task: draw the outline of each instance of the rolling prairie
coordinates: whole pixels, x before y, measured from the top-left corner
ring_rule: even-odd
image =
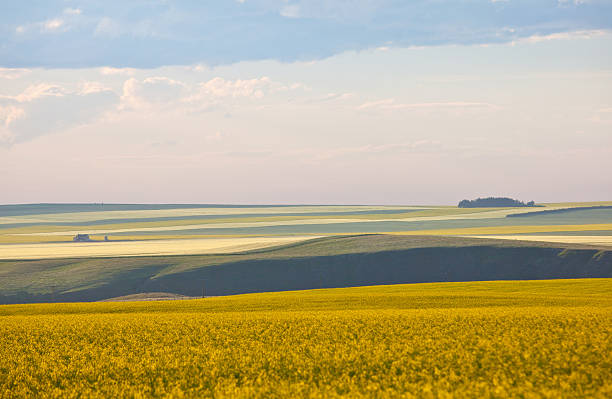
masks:
[[[108,205],[75,206],[74,212],[68,212],[69,206],[0,206],[0,260],[16,252],[5,244],[41,244],[38,256],[44,257],[44,247],[59,242],[70,242],[73,235],[89,234],[99,241],[106,235],[113,241],[132,241],[218,238],[224,235],[228,238],[300,236],[314,236],[367,233],[395,233],[429,235],[463,235],[474,236],[489,235],[499,238],[503,235],[534,233],[544,236],[548,233],[572,233],[584,231],[583,237],[590,237],[592,231],[603,237],[603,232],[612,232],[612,208],[603,203],[595,203],[546,205],[541,208],[484,208],[372,206],[279,206],[271,207],[182,205],[148,206]],[[127,245],[114,246],[118,248],[134,248]],[[126,255],[134,254],[134,250],[126,250]],[[562,211],[548,214],[541,211]],[[113,254],[122,255],[114,250],[108,251]],[[599,237],[597,244],[606,241]],[[203,245],[202,251],[211,246]],[[159,248],[167,248],[167,242]]]
[[[48,301],[86,301],[156,291],[191,296],[201,295],[204,284],[210,295],[220,295],[357,285],[493,279],[515,279],[611,277],[612,209],[607,203],[547,205],[535,208],[461,208],[446,206],[229,206],[197,205],[38,205],[0,206],[0,303]],[[90,242],[72,242],[75,234],[90,234]]]

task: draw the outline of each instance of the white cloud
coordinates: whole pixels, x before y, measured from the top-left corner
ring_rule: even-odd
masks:
[[[561,6],[566,6],[571,4],[578,5],[586,4],[590,2],[590,0],[558,0],[558,5]]]
[[[304,101],[307,103],[316,103],[336,101],[343,101],[352,99],[356,97],[354,93],[338,93],[332,92],[325,95],[313,98],[307,99]]]
[[[24,103],[29,102],[45,97],[61,97],[66,94],[66,90],[62,87],[58,85],[47,83],[38,83],[40,84],[32,85],[28,86],[22,93],[16,96],[12,97],[4,97],[12,99],[20,103]]]
[[[25,111],[21,108],[13,106],[0,106],[0,124],[7,128],[15,121],[25,116]]]
[[[86,95],[90,94],[103,92],[108,91],[113,91],[108,87],[99,82],[93,81],[87,81],[80,84],[80,88],[78,92],[79,95]]]
[[[280,15],[284,17],[291,18],[299,18],[300,16],[300,7],[297,5],[288,5],[283,7],[280,11]]]
[[[38,31],[41,33],[52,33],[65,32],[69,30],[69,26],[65,23],[67,22],[62,18],[53,18],[40,22],[36,22],[28,24],[18,26],[14,31],[18,34],[24,34],[29,31]]]
[[[194,72],[201,72],[208,71],[209,69],[206,65],[202,64],[197,64],[186,68]]]
[[[449,110],[470,109],[474,110],[478,109],[487,110],[493,110],[502,108],[494,104],[479,102],[467,102],[463,101],[449,102],[435,102],[413,103],[398,103],[393,99],[386,99],[377,101],[367,102],[362,104],[357,107],[357,110],[377,109],[394,110],[437,110],[444,109]]]
[[[259,100],[269,93],[302,88],[302,85],[294,84],[288,86],[275,82],[264,76],[259,78],[230,80],[218,77],[199,83],[189,84],[162,76],[143,79],[131,78],[124,81],[119,110],[141,110],[147,112],[157,111],[166,112],[176,112],[180,114],[206,111],[218,106],[234,107],[236,101],[246,100],[250,101]]]
[[[0,78],[7,79],[17,79],[31,72],[29,69],[13,68],[0,68]]]
[[[121,33],[121,28],[119,24],[110,18],[106,17],[102,17],[99,21],[95,29],[94,34],[97,36],[105,36],[113,38],[119,36]]]
[[[29,86],[21,93],[15,96],[0,95],[1,99],[12,101],[19,103],[29,103],[40,99],[54,97],[64,97],[70,95],[85,95],[98,93],[113,90],[99,82],[91,81],[86,81],[80,83],[76,89],[71,89],[52,83],[41,83]]]
[[[71,8],[69,7],[64,9],[63,13],[67,15],[80,15],[82,12],[82,10],[77,8]]]
[[[41,24],[44,31],[51,32],[57,31],[63,28],[64,26],[64,22],[62,19],[57,18],[53,19],[50,19]]]
[[[366,155],[372,155],[384,153],[394,154],[414,153],[425,153],[434,151],[439,152],[443,144],[438,140],[421,139],[413,141],[387,144],[373,145],[367,145],[337,148],[321,151],[321,149],[310,149],[302,150],[301,153],[319,161],[348,156],[355,155],[361,156]]]
[[[226,80],[220,77],[214,78],[206,82],[200,84],[200,94],[210,95],[217,97],[228,97],[237,98],[241,97],[258,99],[263,97],[266,90],[269,89],[272,83],[270,79],[264,76],[265,77],[245,80]]]
[[[14,143],[15,139],[15,137],[13,133],[9,130],[2,126],[0,126],[0,146],[7,146],[7,147]]]
[[[131,68],[122,68],[106,67],[102,67],[99,72],[103,75],[126,75],[131,76],[135,74],[136,70],[137,69]]]
[[[510,43],[513,45],[517,43],[536,43],[549,41],[554,40],[567,40],[586,39],[590,39],[603,36],[612,33],[608,30],[580,30],[576,31],[555,33],[546,35],[534,35],[516,40]]]
[[[121,97],[121,102],[120,109],[126,109],[147,108],[154,104],[161,105],[167,105],[177,102],[185,93],[187,88],[185,84],[179,81],[164,77],[151,77],[143,80],[132,78],[125,81],[123,87],[123,93]]]

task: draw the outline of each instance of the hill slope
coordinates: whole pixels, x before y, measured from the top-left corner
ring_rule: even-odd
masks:
[[[294,290],[368,285],[447,281],[514,280],[599,277],[612,277],[612,253],[591,247],[462,238],[374,235],[362,235],[349,237],[329,237],[272,249],[229,255],[170,256],[83,259],[64,259],[0,262],[0,303],[44,302],[55,301],[92,301],[146,292],[164,292],[188,296],[210,295],[227,295],[254,292]]]

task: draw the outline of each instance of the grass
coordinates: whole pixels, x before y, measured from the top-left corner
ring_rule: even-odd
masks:
[[[482,237],[506,240],[536,241],[543,242],[577,244],[583,244],[599,246],[605,246],[612,247],[612,236],[584,235],[586,236],[572,235],[498,235],[488,235],[486,236],[475,236],[478,237]]]
[[[609,338],[612,331],[612,280],[608,279],[582,280],[427,284],[369,287],[262,294],[184,301],[22,305],[0,306],[0,392],[10,392],[10,397],[142,397],[454,397],[479,398],[530,397],[608,397],[612,390],[612,345]]]

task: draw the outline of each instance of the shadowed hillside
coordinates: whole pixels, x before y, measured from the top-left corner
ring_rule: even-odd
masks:
[[[386,284],[455,281],[518,280],[600,277],[612,277],[612,253],[594,248],[556,244],[510,242],[449,237],[421,237],[374,235],[324,238],[278,248],[233,255],[213,255],[41,260],[0,262],[0,303],[67,301],[91,301],[146,292],[162,292],[190,296],[200,296],[204,287],[206,295],[227,295],[253,292],[276,291]]]

